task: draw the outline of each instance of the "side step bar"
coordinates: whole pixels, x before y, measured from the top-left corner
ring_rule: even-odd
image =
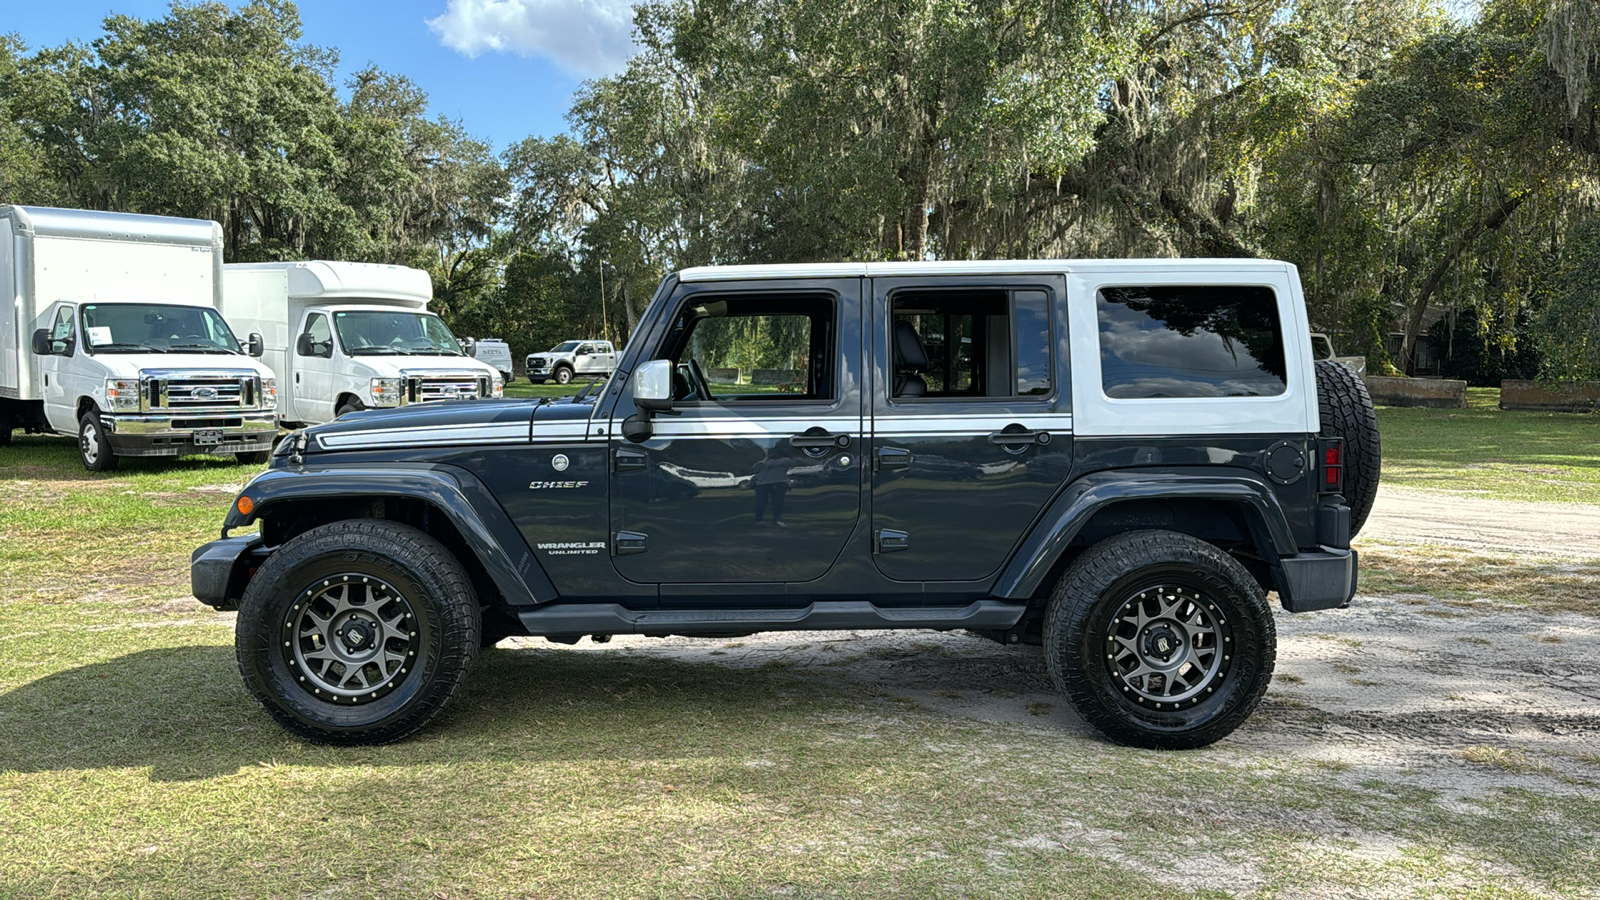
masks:
[[[1021,619],[1026,607],[1023,603],[981,599],[963,606],[923,607],[879,607],[867,601],[821,601],[795,609],[632,610],[616,604],[558,603],[517,614],[533,636],[601,634],[691,635],[793,630],[946,629],[1009,629]]]

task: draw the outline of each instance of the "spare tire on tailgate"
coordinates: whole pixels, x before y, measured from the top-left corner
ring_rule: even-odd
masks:
[[[1351,511],[1350,533],[1353,538],[1359,531],[1370,513],[1378,488],[1381,466],[1379,429],[1374,406],[1363,380],[1349,366],[1330,360],[1319,360],[1316,365],[1321,436],[1343,438],[1343,480],[1341,491]]]

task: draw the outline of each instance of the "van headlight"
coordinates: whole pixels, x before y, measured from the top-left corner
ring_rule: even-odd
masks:
[[[371,378],[370,389],[373,407],[392,407],[401,405],[403,398],[403,379],[392,377]]]
[[[277,385],[275,377],[263,377],[261,381],[261,409],[275,409],[277,405]]]
[[[107,379],[105,385],[107,404],[111,411],[139,411],[141,395],[139,379]]]
[[[493,378],[492,389],[492,398],[504,398],[505,381],[501,378],[497,376]]]

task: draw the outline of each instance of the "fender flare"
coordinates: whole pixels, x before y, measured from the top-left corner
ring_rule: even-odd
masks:
[[[230,509],[221,534],[225,540],[233,528],[248,526],[287,502],[312,500],[345,500],[359,498],[401,498],[421,500],[441,511],[455,527],[511,607],[528,607],[547,603],[559,595],[520,532],[488,490],[477,478],[455,467],[410,463],[392,463],[381,466],[269,470],[250,482],[239,495],[250,498],[254,508],[249,515],[239,513],[237,500]]]
[[[1242,471],[1222,475],[1214,469],[1172,467],[1090,473],[1071,482],[1050,505],[1004,567],[992,593],[998,598],[1026,600],[1032,597],[1057,560],[1095,514],[1118,503],[1134,500],[1201,499],[1240,503],[1253,512],[1252,532],[1261,527],[1277,558],[1296,554],[1297,546],[1280,501],[1269,484],[1257,475]]]

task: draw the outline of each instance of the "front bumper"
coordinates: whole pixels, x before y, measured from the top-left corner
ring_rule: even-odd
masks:
[[[1322,546],[1319,551],[1302,553],[1280,559],[1281,575],[1277,586],[1280,599],[1285,609],[1291,612],[1306,612],[1347,607],[1356,590],[1358,577],[1358,553],[1353,549],[1344,549]]]
[[[114,454],[121,456],[171,456],[195,453],[227,454],[270,450],[277,431],[277,413],[272,410],[222,410],[214,412],[199,412],[177,415],[121,414],[102,415],[101,420]],[[197,438],[209,433],[213,436],[220,435],[220,440],[202,444]]]
[[[236,610],[254,567],[264,558],[262,540],[258,533],[209,542],[196,549],[191,557],[191,589],[196,599],[219,610]]]

